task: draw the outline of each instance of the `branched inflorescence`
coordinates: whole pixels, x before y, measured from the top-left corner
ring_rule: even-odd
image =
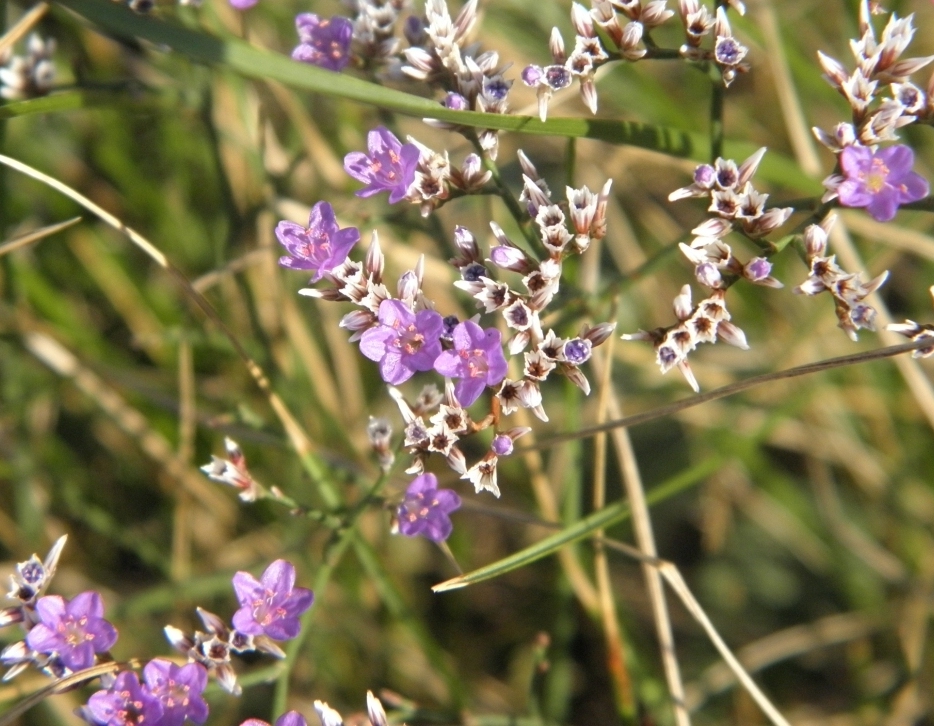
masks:
[[[283,560],[276,560],[266,570],[259,581],[246,572],[237,572],[232,582],[240,604],[230,627],[219,617],[199,607],[198,612],[206,631],[189,635],[171,625],[165,628],[166,637],[189,661],[182,665],[163,658],[152,659],[142,670],[142,681],[132,669],[101,675],[102,688],[76,714],[92,726],[181,726],[187,720],[202,725],[208,717],[208,707],[202,695],[212,673],[224,689],[238,695],[240,691],[230,656],[260,651],[281,658],[285,655],[276,643],[296,637],[300,628],[299,616],[312,605],[312,591],[295,586],[295,567]],[[119,636],[116,629],[105,617],[102,595],[94,591],[83,592],[69,600],[56,595],[43,595],[54,575],[67,537],[60,537],[43,562],[35,555],[15,567],[9,597],[19,604],[0,610],[0,627],[19,623],[25,632],[25,638],[6,647],[0,654],[0,662],[9,667],[3,679],[8,681],[32,665],[58,679],[113,660],[109,652]]]
[[[417,475],[397,513],[398,531],[441,541],[450,533],[449,513],[461,504],[455,493],[438,490],[433,475],[425,474],[425,464],[432,455],[440,455],[459,476],[472,482],[477,492],[487,490],[498,496],[497,463],[513,451],[513,441],[530,430],[523,427],[502,427],[502,419],[522,407],[547,420],[540,386],[553,374],[565,376],[587,393],[591,387],[580,367],[591,358],[592,349],[606,340],[615,325],[584,326],[577,336],[565,338],[543,324],[542,315],[559,291],[564,261],[606,234],[605,219],[610,183],[597,194],[584,187],[567,189],[566,201],[557,202],[531,162],[520,152],[525,184],[520,199],[542,245],[535,255],[514,244],[499,225],[491,223],[494,244],[485,257],[475,236],[462,225],[454,229],[456,256],[450,261],[461,277],[454,284],[473,298],[480,313],[469,319],[439,312],[423,290],[424,261],[400,276],[393,293],[384,277],[385,260],[375,229],[369,249],[361,263],[347,258],[344,241],[358,238],[355,228],[340,229],[328,202],[315,204],[307,229],[290,222],[281,222],[275,232],[289,254],[281,260],[284,267],[315,271],[311,282],[322,281],[325,286],[304,288],[299,293],[328,301],[349,302],[358,308],[346,314],[340,323],[360,345],[361,354],[375,362],[405,421],[404,446],[414,456],[407,472]],[[366,185],[359,196],[388,192],[390,203],[422,195],[420,171],[434,153],[412,143],[402,144],[382,126],[369,133],[367,152],[351,152],[344,161],[349,174]],[[218,459],[206,468],[212,477],[240,487],[242,496],[252,493],[252,479],[233,463]],[[488,452],[471,466],[458,442],[491,427],[496,429]],[[444,393],[431,383],[411,402],[396,388],[417,375],[432,372],[442,377]],[[371,439],[385,467],[393,460],[388,444],[392,431],[384,421],[370,426]],[[493,394],[487,411],[478,417],[468,411],[486,390]],[[517,358],[516,373],[509,375],[511,358]]]

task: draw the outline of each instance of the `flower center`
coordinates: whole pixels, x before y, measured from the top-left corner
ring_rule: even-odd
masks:
[[[285,612],[283,608],[276,606],[275,601],[277,596],[274,591],[267,589],[264,593],[264,597],[253,600],[253,616],[255,621],[261,625],[265,626],[270,624],[274,621],[285,617]]]
[[[82,643],[94,639],[93,635],[85,632],[85,628],[87,624],[87,616],[83,616],[76,620],[70,616],[61,621],[57,628],[58,632],[62,635],[66,643],[72,647],[76,647]]]
[[[887,178],[890,172],[888,168],[881,159],[874,158],[872,161],[872,168],[867,172],[861,172],[860,177],[870,192],[876,194],[882,191],[887,182]]]

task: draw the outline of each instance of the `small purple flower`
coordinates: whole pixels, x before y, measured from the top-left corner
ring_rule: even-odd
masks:
[[[454,350],[443,351],[434,362],[434,369],[444,377],[460,379],[455,386],[455,395],[462,406],[467,407],[474,403],[486,386],[496,386],[506,377],[507,365],[501,346],[501,333],[495,329],[484,330],[473,321],[466,321],[459,324],[452,333]]]
[[[540,66],[534,65],[528,65],[521,73],[521,78],[524,84],[530,87],[537,87],[541,81],[544,75],[544,71]]]
[[[879,221],[890,221],[900,205],[921,199],[928,194],[929,186],[925,179],[911,170],[914,160],[913,150],[904,145],[895,145],[873,153],[867,146],[848,146],[840,153],[840,164],[844,179],[837,189],[841,205],[852,207],[866,207],[869,214]]]
[[[345,172],[367,186],[356,192],[357,196],[366,198],[383,191],[390,192],[389,203],[394,204],[406,197],[409,188],[415,179],[415,173],[421,152],[416,145],[409,143],[403,145],[393,134],[384,127],[380,126],[368,133],[368,153],[352,152],[346,155],[344,161]]]
[[[243,11],[248,9],[252,7],[257,4],[258,0],[229,0],[231,7],[237,10]]]
[[[511,437],[505,434],[499,434],[494,437],[491,446],[491,450],[498,456],[508,456],[512,454],[514,447],[513,441]]]
[[[526,255],[521,249],[505,245],[499,245],[492,248],[490,254],[491,261],[499,267],[505,269],[510,269],[520,271],[527,271],[529,265]]]
[[[159,699],[151,694],[146,687],[140,684],[136,672],[124,671],[118,675],[111,689],[104,691],[99,691],[91,696],[85,709],[99,726],[139,726],[147,724],[162,724],[163,708]]]
[[[163,708],[163,714],[158,726],[182,726],[186,718],[197,724],[204,724],[208,715],[208,707],[202,696],[207,683],[207,671],[204,666],[198,663],[191,663],[181,666],[165,659],[154,659],[147,664],[143,672],[145,684],[152,695],[159,700]]]
[[[335,16],[330,19],[324,19],[313,13],[301,13],[296,16],[295,21],[300,43],[292,52],[292,59],[308,63],[336,72],[341,71],[350,61],[349,53],[353,29],[353,23],[345,17]]]
[[[324,275],[340,265],[345,261],[350,250],[360,238],[359,230],[354,227],[340,229],[332,206],[327,202],[316,203],[310,213],[308,227],[287,221],[281,221],[277,226],[275,232],[280,243],[285,247],[289,254],[280,258],[279,264],[290,269],[315,271],[311,282],[316,282]]]
[[[573,77],[570,71],[566,69],[563,65],[551,65],[545,67],[543,80],[545,84],[555,91],[563,89],[567,87],[571,84]]]
[[[744,269],[746,275],[751,281],[756,282],[763,280],[771,274],[772,265],[767,259],[760,257],[753,257],[746,265]]]
[[[448,92],[442,102],[442,105],[449,109],[453,110],[462,111],[469,110],[469,101],[462,95],[455,92]]]
[[[565,361],[573,365],[578,366],[584,363],[591,357],[592,349],[592,345],[591,341],[579,338],[575,338],[566,342],[563,347],[562,356]]]
[[[300,629],[299,616],[309,609],[313,601],[313,593],[308,589],[294,586],[295,578],[295,567],[290,563],[280,558],[266,567],[260,582],[247,572],[237,572],[233,579],[233,585],[241,607],[234,615],[232,621],[237,631],[249,635],[265,635],[274,640],[288,640],[296,637]]]
[[[438,489],[437,477],[433,474],[427,473],[415,478],[408,487],[405,497],[397,512],[400,533],[408,537],[423,536],[435,542],[445,541],[450,535],[452,530],[450,514],[461,506],[461,500],[458,494],[451,490]]]
[[[693,178],[696,185],[703,189],[708,189],[712,187],[716,180],[716,171],[714,167],[708,164],[703,164],[696,167]]]
[[[415,314],[399,300],[384,300],[380,304],[378,318],[380,324],[364,332],[360,340],[360,351],[368,358],[378,362],[383,380],[395,386],[409,379],[417,371],[430,371],[441,351],[440,339],[444,327],[443,318],[436,312],[424,309]]]
[[[57,653],[66,667],[74,672],[94,665],[95,653],[104,653],[117,641],[117,632],[113,625],[103,619],[103,603],[99,592],[89,591],[78,595],[69,602],[58,596],[44,596],[37,601],[36,608],[40,621],[27,634],[26,643],[36,652],[46,654]]]

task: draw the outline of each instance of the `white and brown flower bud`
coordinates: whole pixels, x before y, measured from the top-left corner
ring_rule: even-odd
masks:
[[[582,326],[580,333],[581,338],[590,342],[593,347],[601,346],[611,335],[615,329],[617,324],[614,322],[605,322],[593,326],[587,325]]]
[[[750,349],[745,336],[742,330],[731,322],[726,320],[722,320],[717,325],[717,337],[729,344],[744,350]]]
[[[690,317],[693,311],[691,287],[688,285],[684,285],[679,294],[674,298],[673,305],[674,312],[677,318],[682,321]]]
[[[553,27],[549,39],[549,48],[555,65],[563,65],[566,59],[566,55],[564,42],[558,27]]]
[[[589,395],[591,388],[589,381],[583,372],[579,368],[572,366],[563,366],[561,372],[562,374],[575,385],[583,391],[584,395]]]
[[[667,0],[652,0],[641,9],[638,19],[648,30],[661,25],[674,16],[675,12],[667,8]]]
[[[543,381],[547,379],[549,374],[555,369],[556,363],[538,350],[524,353],[524,367],[523,371],[526,378],[532,380]]]
[[[592,8],[590,12],[594,22],[604,30],[611,39],[617,48],[620,48],[623,34],[617,15],[611,3],[606,0],[592,0]]]
[[[594,37],[593,19],[587,9],[578,2],[573,2],[571,10],[571,21],[577,35],[589,38]]]
[[[369,248],[365,257],[364,264],[364,268],[369,279],[378,284],[382,281],[382,277],[385,266],[385,257],[381,249],[379,242],[377,229],[373,229]]]
[[[455,445],[450,450],[446,457],[446,462],[449,468],[461,477],[467,472],[466,460],[465,456],[459,447]]]

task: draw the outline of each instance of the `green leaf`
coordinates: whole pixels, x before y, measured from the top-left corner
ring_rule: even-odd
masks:
[[[14,102],[0,106],[0,120],[39,113],[48,113],[72,110],[87,106],[89,99],[85,93],[77,91],[67,91],[32,99]]]
[[[294,88],[355,101],[420,118],[428,117],[465,126],[494,129],[527,134],[585,138],[617,144],[635,146],[672,156],[707,161],[709,142],[705,135],[684,130],[611,119],[551,118],[543,122],[536,117],[447,110],[436,101],[389,88],[346,74],[336,73],[308,64],[293,61],[290,57],[258,49],[239,39],[223,39],[153,18],[136,14],[123,6],[101,0],[55,0],[58,4],[71,10],[118,37],[142,39],[185,56],[197,62],[224,66],[246,77],[277,81]],[[805,176],[792,160],[772,154],[765,158],[759,170],[760,177],[810,193],[820,192],[821,187],[817,182]],[[740,161],[757,148],[748,143],[727,143],[725,154]]]
[[[631,514],[628,502],[619,502],[601,509],[573,525],[518,552],[491,564],[434,586],[433,591],[440,592],[460,588],[505,574],[554,553],[562,547],[587,537],[598,529],[605,528],[629,518]],[[715,471],[722,465],[722,456],[712,456],[689,469],[678,474],[648,493],[646,499],[649,504],[658,503],[697,483]]]

